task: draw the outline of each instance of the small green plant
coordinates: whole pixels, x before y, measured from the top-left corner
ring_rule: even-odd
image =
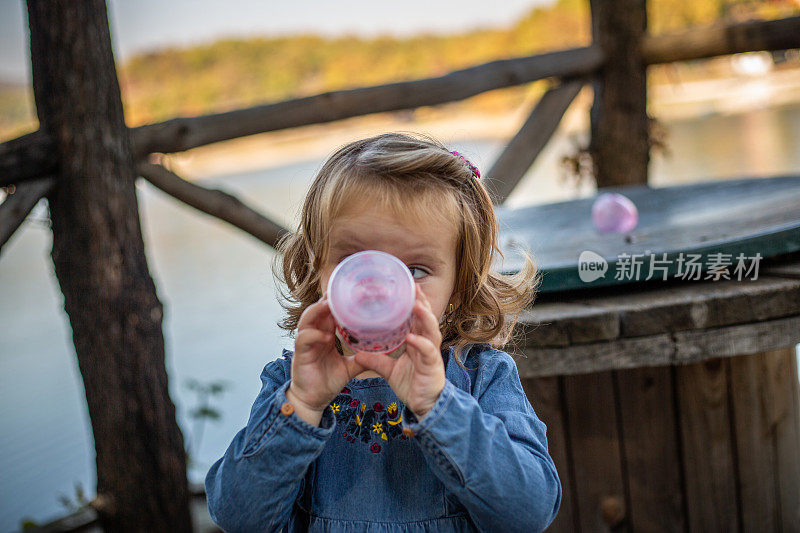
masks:
[[[186,447],[187,458],[190,466],[195,464],[193,458],[199,449],[206,421],[216,421],[221,419],[221,414],[216,408],[211,405],[212,398],[219,396],[229,387],[229,383],[222,381],[217,381],[205,383],[199,381],[195,379],[188,379],[185,384],[188,389],[195,392],[197,396],[196,406],[189,413],[189,417],[195,421],[192,430],[190,439],[188,439]]]
[[[590,148],[590,141],[581,134],[573,134],[569,136],[569,140],[573,147],[571,152],[561,158],[562,182],[572,182],[571,185],[576,188],[580,187],[582,183],[596,183],[592,156]],[[659,155],[670,158],[671,154],[668,142],[669,134],[668,129],[663,122],[652,116],[648,115],[648,142],[650,150],[652,156]]]
[[[19,527],[21,531],[27,531],[35,529],[41,526],[30,517],[23,517],[20,521],[20,525]]]
[[[562,182],[570,182],[571,187],[578,188],[583,182],[590,183],[595,182],[592,158],[590,153],[588,140],[580,139],[578,134],[573,134],[568,138],[573,146],[572,152],[562,157],[561,162],[562,175],[561,176]]]
[[[74,512],[88,505],[89,501],[86,497],[85,492],[80,482],[75,482],[74,489],[74,499],[63,493],[58,497],[59,502],[65,507],[68,512]]]

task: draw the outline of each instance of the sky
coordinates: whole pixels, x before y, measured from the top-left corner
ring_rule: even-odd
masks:
[[[117,61],[124,61],[135,53],[167,46],[181,46],[212,41],[220,37],[269,36],[308,32],[330,35],[352,34],[366,36],[381,34],[406,35],[425,32],[452,33],[483,27],[503,27],[509,25],[536,5],[549,4],[553,0],[501,0],[487,9],[485,0],[405,0],[401,1],[328,0],[108,0],[113,45]],[[0,81],[27,82],[30,78],[27,19],[23,0],[0,0]]]

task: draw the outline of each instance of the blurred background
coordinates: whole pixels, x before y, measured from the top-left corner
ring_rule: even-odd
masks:
[[[385,2],[298,0],[292,2],[177,0],[169,2],[108,0],[109,16],[127,123],[131,127],[176,117],[206,114],[340,89],[435,76],[483,62],[590,44],[589,7],[587,0],[506,0],[491,7],[478,0]],[[271,269],[273,251],[240,230],[174,201],[141,179],[137,186],[148,261],[165,311],[164,327],[171,392],[190,455],[189,481],[199,482],[245,422],[260,386],[260,369],[293,343],[276,325],[282,314]],[[49,256],[52,238],[41,203],[4,249],[0,264],[0,531],[16,530],[25,519],[40,522],[62,515],[94,496],[94,450],[83,388],[60,291]],[[653,149],[649,181],[654,186],[758,176],[797,174],[800,169],[800,50],[750,53],[648,68],[648,112],[657,119],[660,143]],[[227,190],[286,227],[294,227],[306,188],[326,156],[345,142],[387,130],[408,130],[433,134],[471,159],[481,170],[489,167],[547,87],[544,81],[525,86],[494,91],[458,103],[376,115],[258,135],[169,156],[171,166],[183,177]],[[588,87],[576,99],[550,143],[506,203],[516,206],[584,197],[596,193],[595,184],[569,165],[588,141],[588,113],[592,96]],[[6,140],[37,129],[30,78],[27,24],[23,2],[0,0],[0,139]],[[799,15],[800,1],[690,0],[648,1],[648,31],[653,35],[723,23]]]

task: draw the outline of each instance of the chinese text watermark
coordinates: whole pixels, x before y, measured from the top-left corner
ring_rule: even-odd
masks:
[[[740,253],[734,258],[733,254],[720,252],[707,254],[704,261],[704,254],[687,253],[681,252],[675,257],[669,258],[667,253],[658,254],[652,253],[633,254],[623,253],[618,255],[615,263],[614,280],[645,281],[658,278],[665,280],[670,278],[669,270],[673,270],[672,278],[688,280],[705,280],[736,279],[740,281],[750,275],[752,280],[757,280],[759,264],[762,257],[760,253],[750,256]],[[579,276],[582,281],[588,283],[605,276],[609,266],[607,260],[593,251],[585,250],[580,254],[578,268]],[[644,261],[648,256],[650,261]],[[676,268],[672,269],[673,264]]]

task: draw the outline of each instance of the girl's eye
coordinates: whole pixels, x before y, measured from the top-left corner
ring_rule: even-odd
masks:
[[[415,279],[419,279],[423,277],[428,274],[425,270],[419,267],[413,266],[409,266],[409,270],[410,269],[412,273],[412,277]]]

